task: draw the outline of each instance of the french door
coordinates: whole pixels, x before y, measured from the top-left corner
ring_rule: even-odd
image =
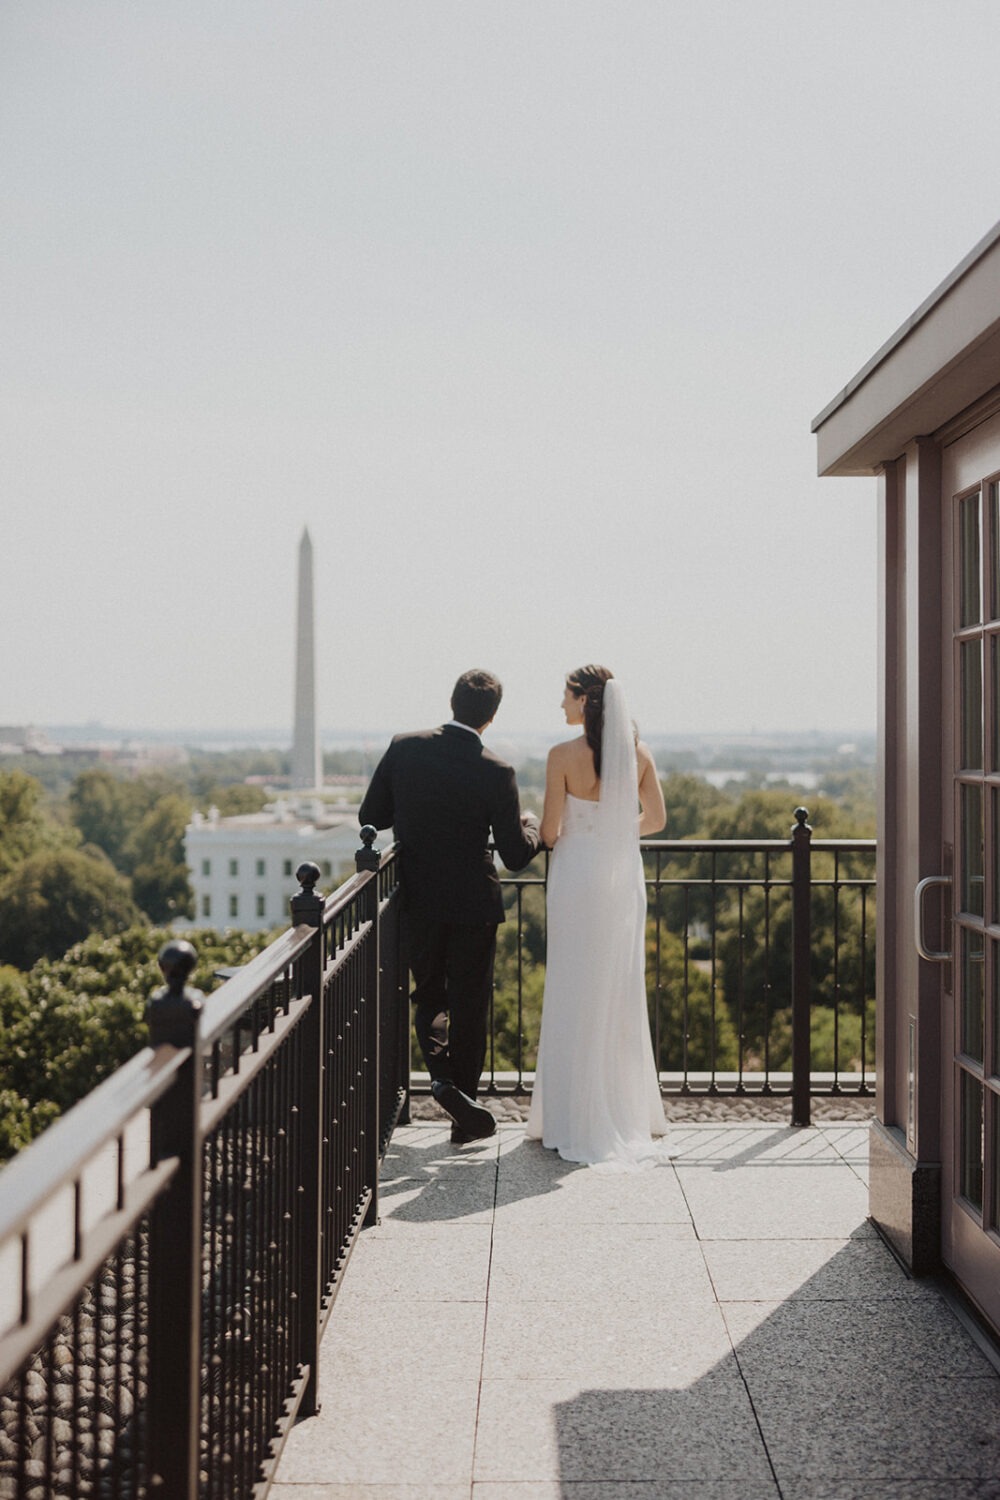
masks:
[[[996,1326],[1000,1324],[1000,672],[1000,473],[986,474],[970,482],[975,461],[998,460],[997,446],[984,450],[981,436],[978,441],[962,440],[944,454],[942,496],[945,624],[942,745],[944,839],[953,849],[951,963],[942,968],[942,1246],[945,1263]]]

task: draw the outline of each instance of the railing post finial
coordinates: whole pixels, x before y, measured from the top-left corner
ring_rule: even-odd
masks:
[[[316,927],[320,925],[324,902],[323,894],[315,889],[321,875],[320,867],[315,862],[307,861],[299,865],[295,873],[301,888],[291,899],[290,905],[293,925],[308,925]]]
[[[176,939],[164,944],[159,953],[157,961],[167,983],[153,992],[146,1007],[146,1019],[149,1029],[149,1044],[154,1047],[165,1044],[180,1047],[193,1045],[204,998],[202,991],[188,985],[187,980],[197,963],[197,953],[192,944],[184,940]]]
[[[809,816],[808,810],[804,807],[800,806],[795,809],[794,816],[796,821],[797,827],[802,829],[809,828],[808,820]],[[797,831],[797,829],[793,829],[793,833]]]
[[[374,846],[378,831],[374,826],[367,824],[361,827],[360,835],[362,842],[362,846],[357,852],[355,858],[356,867],[357,871],[373,870],[377,871],[380,867],[381,861],[381,851]]]
[[[147,1383],[147,1407],[150,1490],[180,1500],[194,1500],[198,1493],[201,1348],[203,1143],[200,1125],[200,1095],[203,1061],[198,1027],[204,996],[186,983],[195,966],[197,954],[190,942],[174,939],[163,946],[157,958],[167,984],[153,993],[146,1010],[151,1044],[191,1049],[168,1089],[156,1100],[150,1113],[151,1161],[158,1163],[175,1156],[179,1165],[167,1191],[152,1204],[149,1237],[149,1365]]]

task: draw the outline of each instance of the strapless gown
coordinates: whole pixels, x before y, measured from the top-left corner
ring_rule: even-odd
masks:
[[[650,1034],[645,984],[645,886],[637,839],[634,866],[615,882],[601,856],[601,804],[567,796],[559,839],[550,857],[547,892],[547,956],[539,1055],[526,1133],[571,1162],[631,1167],[667,1161],[667,1153],[659,1139],[666,1127]]]

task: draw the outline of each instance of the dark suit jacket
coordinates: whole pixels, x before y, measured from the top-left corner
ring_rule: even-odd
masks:
[[[376,769],[359,811],[360,821],[384,829],[392,827],[399,845],[404,902],[409,911],[432,919],[476,925],[505,919],[498,875],[487,847],[491,834],[503,863],[510,870],[522,869],[540,849],[538,828],[523,825],[514,770],[484,746],[479,736],[463,728],[447,725],[437,729],[395,736]]]

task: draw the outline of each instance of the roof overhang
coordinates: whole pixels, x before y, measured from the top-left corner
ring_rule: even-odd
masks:
[[[883,463],[898,457],[913,438],[932,434],[1000,383],[1000,223],[974,249],[815,419],[811,429],[817,436],[819,475],[873,475]]]

